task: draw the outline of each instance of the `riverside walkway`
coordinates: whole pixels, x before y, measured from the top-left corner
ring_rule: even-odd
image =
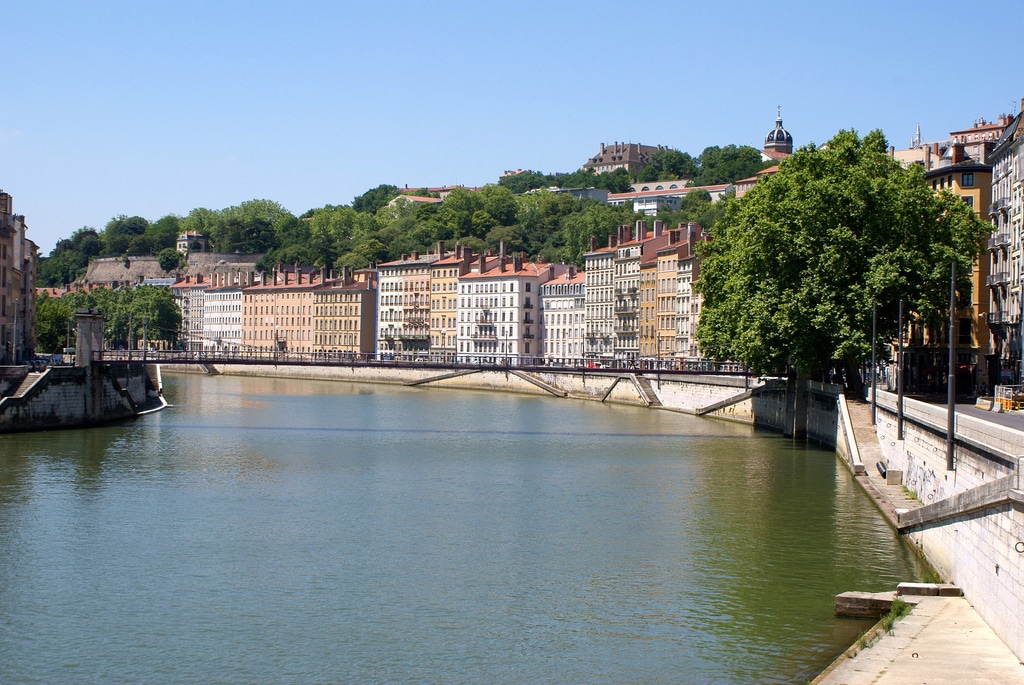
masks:
[[[915,605],[910,614],[895,623],[890,633],[883,633],[868,647],[853,646],[814,681],[814,685],[953,685],[1024,684],[1024,665],[981,618],[966,597],[922,597],[907,599]],[[871,422],[871,407],[867,402],[850,401],[849,408],[856,441],[867,473],[856,478],[876,502],[893,527],[897,527],[896,509],[909,510],[923,506],[918,500],[907,494],[902,485],[887,484],[874,464],[882,458],[875,427]],[[999,424],[1024,427],[1024,415],[1000,415]],[[972,408],[965,412],[985,419],[984,413]]]

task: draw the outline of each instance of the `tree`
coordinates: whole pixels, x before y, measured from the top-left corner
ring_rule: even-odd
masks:
[[[74,309],[68,299],[48,297],[45,290],[36,303],[36,350],[45,353],[57,353],[68,343],[69,337],[74,334]]]
[[[690,154],[669,148],[662,148],[653,153],[650,158],[648,165],[638,172],[636,176],[636,182],[651,182],[661,180],[673,180],[697,174],[697,166],[696,161]]]
[[[774,373],[794,363],[802,373],[816,373],[841,363],[851,381],[857,378],[854,368],[869,355],[872,303],[878,303],[880,334],[890,339],[897,333],[896,310],[901,297],[926,321],[938,320],[948,308],[950,262],[956,262],[961,298],[970,291],[969,266],[980,253],[989,229],[965,203],[948,193],[936,194],[929,189],[919,167],[905,169],[887,155],[887,142],[879,130],[861,138],[851,131],[840,131],[824,148],[806,147],[781,163],[779,173],[761,180],[744,198],[730,202],[706,249],[697,286],[705,300],[696,334],[702,350],[715,358],[741,360],[757,373]]]
[[[371,214],[376,214],[378,210],[400,194],[399,187],[388,184],[382,184],[369,190],[353,199],[351,206],[354,210]]]
[[[181,261],[182,253],[178,252],[175,248],[165,248],[158,253],[157,258],[160,268],[165,271],[170,271],[176,269]]]
[[[704,149],[699,158],[699,170],[692,183],[700,186],[730,183],[740,179],[752,177],[758,171],[775,163],[762,161],[760,152],[753,147],[745,146],[728,145],[722,149],[715,145]]]

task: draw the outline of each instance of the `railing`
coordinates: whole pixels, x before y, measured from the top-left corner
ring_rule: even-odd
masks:
[[[1002,285],[1008,283],[1009,279],[1009,274],[1004,272],[991,274],[986,278],[986,285],[990,286],[997,285]]]
[[[988,239],[988,249],[995,249],[999,247],[1009,246],[1010,242],[1010,236],[1008,232],[1000,231]]]
[[[659,360],[655,359],[625,360],[598,359],[590,360],[570,359],[546,361],[540,356],[511,357],[503,360],[492,356],[493,362],[453,362],[449,359],[429,358],[430,353],[422,350],[405,352],[385,351],[378,355],[335,350],[310,352],[292,352],[267,349],[251,349],[234,351],[188,351],[184,350],[150,351],[139,350],[95,352],[92,359],[94,363],[114,364],[127,363],[166,364],[308,365],[313,366],[379,366],[436,368],[445,369],[483,369],[509,365],[525,368],[607,372],[655,370],[664,374],[684,375],[697,373],[736,376],[749,376],[741,364],[733,362],[716,362],[708,360]]]
[[[1003,323],[1005,319],[1003,312],[989,312],[987,315],[987,320],[989,325],[998,325]]]

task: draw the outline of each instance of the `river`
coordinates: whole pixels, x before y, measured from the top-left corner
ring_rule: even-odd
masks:
[[[0,436],[0,681],[7,683],[805,683],[871,624],[832,616],[834,595],[847,590],[885,591],[926,572],[913,552],[893,533],[832,452],[728,422],[624,406],[508,394],[274,379],[165,375],[165,395],[174,406],[132,422],[112,427]]]

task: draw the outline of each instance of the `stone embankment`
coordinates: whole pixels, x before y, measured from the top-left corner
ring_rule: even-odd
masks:
[[[134,417],[165,406],[161,393],[160,367],[137,364],[113,366],[55,366],[40,372],[30,372],[27,367],[6,367],[0,375],[0,433],[4,433],[90,426]]]
[[[903,597],[915,607],[888,632],[876,626],[813,682],[818,685],[941,683],[1024,683],[1024,666],[1021,662],[1022,615],[1021,610],[1022,558],[1020,493],[1012,489],[1020,484],[1005,472],[1008,467],[1007,448],[1024,450],[1024,433],[977,417],[957,414],[955,432],[955,470],[945,473],[945,408],[906,400],[904,436],[897,436],[896,398],[879,392],[879,410],[872,425],[871,406],[865,402],[849,402],[848,410],[856,442],[855,459],[847,462],[893,527],[907,535],[944,578],[957,585],[935,586],[957,590],[924,597]]]

